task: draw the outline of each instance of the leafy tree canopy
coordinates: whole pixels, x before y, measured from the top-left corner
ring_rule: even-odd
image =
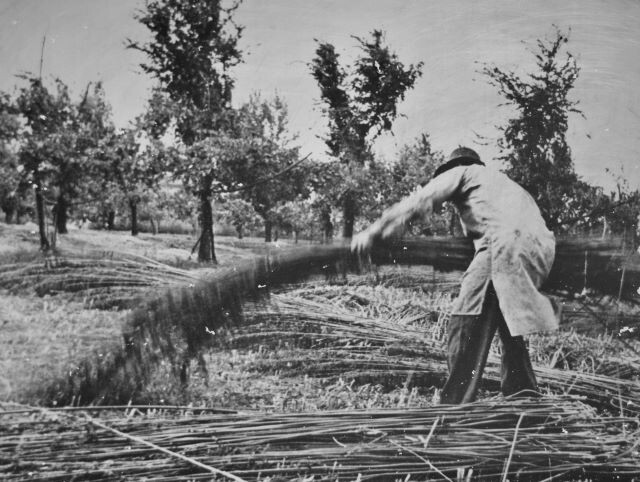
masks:
[[[507,174],[529,191],[537,202],[550,229],[559,229],[563,226],[567,212],[565,204],[575,193],[575,188],[579,180],[575,172],[570,150],[566,138],[570,113],[581,113],[577,107],[578,102],[570,99],[569,95],[574,86],[579,74],[577,63],[572,53],[562,53],[569,40],[568,35],[556,29],[553,39],[537,40],[535,53],[536,69],[534,73],[524,76],[493,66],[484,66],[482,72],[488,76],[490,84],[494,85],[509,105],[514,107],[517,114],[502,128],[503,136],[499,142]]]
[[[300,197],[308,196],[310,189],[306,167],[296,165],[300,162],[299,147],[292,145],[295,137],[290,134],[288,123],[288,108],[282,99],[277,96],[270,100],[264,100],[256,93],[239,109],[237,123],[238,142],[234,145],[236,159],[226,164],[226,185],[231,189],[239,189],[240,196],[252,205],[253,209],[264,219],[266,228],[266,240],[270,239],[269,230],[275,220],[275,209],[282,204]]]
[[[355,217],[361,211],[358,199],[372,190],[370,182],[377,174],[371,150],[372,143],[382,132],[390,130],[394,121],[398,115],[397,106],[421,74],[423,63],[405,66],[384,42],[382,31],[374,30],[370,39],[354,37],[361,52],[351,67],[345,67],[340,64],[339,55],[332,44],[320,42],[316,50],[316,55],[310,64],[311,72],[318,84],[325,114],[329,122],[329,133],[325,141],[331,155],[340,161],[339,176],[343,180],[341,192],[329,192],[324,196],[339,203],[343,211],[343,236],[348,237],[352,236]]]
[[[233,15],[240,2],[235,2],[227,7],[222,0],[149,0],[136,17],[151,32],[152,40],[145,43],[130,40],[128,46],[146,54],[148,61],[140,65],[143,70],[158,79],[160,88],[171,103],[157,95],[156,110],[151,117],[159,121],[154,134],[158,138],[163,128],[173,123],[177,133],[184,145],[190,148],[183,158],[194,174],[188,175],[184,166],[178,166],[175,174],[185,179],[198,198],[201,233],[199,240],[198,260],[205,262],[216,261],[214,248],[213,215],[211,201],[218,168],[224,160],[224,146],[233,136],[226,135],[222,132],[229,129],[227,111],[231,110],[231,96],[234,83],[229,71],[241,61],[242,53],[237,46],[243,29],[233,21]]]
[[[241,62],[242,53],[237,46],[243,29],[235,23],[232,17],[240,2],[235,2],[226,8],[221,0],[201,1],[153,0],[147,2],[143,11],[138,12],[136,19],[148,28],[152,35],[152,41],[144,43],[129,40],[128,47],[144,52],[149,60],[141,65],[142,69],[158,79],[162,88],[180,108],[177,114],[177,128],[184,142],[190,143],[203,136],[203,131],[221,127],[215,122],[221,118],[212,115],[230,107],[233,84],[230,69]]]
[[[370,144],[382,131],[389,131],[398,114],[397,107],[398,102],[404,99],[406,92],[411,89],[420,75],[423,63],[405,66],[389,48],[383,44],[384,36],[380,30],[373,30],[370,40],[353,36],[361,52],[354,64],[346,70],[340,63],[338,54],[332,44],[320,42],[316,50],[316,56],[310,64],[312,74],[320,87],[321,97],[329,123],[329,135],[325,140],[331,154],[347,163],[355,161],[363,162],[370,152]]]

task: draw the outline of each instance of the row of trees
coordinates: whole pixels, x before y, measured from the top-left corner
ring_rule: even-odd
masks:
[[[235,227],[240,237],[245,229],[255,228],[257,218],[261,220],[269,241],[272,225],[291,233],[309,232],[316,224],[326,239],[332,236],[340,188],[338,164],[314,162],[307,157],[301,158],[287,127],[287,108],[281,99],[264,100],[256,94],[239,109],[229,112],[231,126],[225,136],[208,138],[191,146],[178,145],[162,138],[167,130],[158,128],[157,117],[171,107],[157,92],[151,99],[147,111],[124,129],[115,129],[101,85],[88,86],[83,95],[74,100],[63,82],[57,79],[53,83],[55,90],[44,85],[39,78],[28,76],[16,96],[2,95],[2,137],[0,161],[3,173],[0,197],[6,222],[18,221],[21,214],[33,215],[43,228],[46,214],[52,215],[56,233],[65,234],[70,211],[76,218],[85,217],[110,229],[114,229],[116,213],[127,209],[133,235],[137,234],[138,205],[143,204],[147,215],[152,221],[164,214],[177,219],[190,219],[198,209],[199,179],[203,168],[216,169],[211,194],[221,212],[218,218]],[[411,175],[402,171],[429,173],[442,157],[432,152],[427,135],[413,145],[405,147],[397,165],[378,165],[376,175],[361,183],[361,189],[397,197],[408,193],[412,187]],[[360,202],[363,212],[370,217],[380,212],[380,204],[363,198]],[[54,240],[45,228],[40,230],[43,250]],[[60,123],[61,112],[68,117]]]
[[[429,180],[444,156],[433,150],[427,133],[402,148],[393,162],[384,162],[373,155],[372,145],[381,133],[390,131],[398,114],[398,105],[422,74],[423,64],[404,65],[385,43],[383,32],[374,30],[369,38],[353,37],[360,53],[352,65],[344,65],[332,44],[320,42],[308,67],[320,90],[320,101],[328,123],[327,148],[330,160],[321,162],[303,156],[289,128],[287,106],[281,98],[264,99],[257,93],[239,107],[232,106],[233,68],[243,60],[239,44],[243,30],[232,20],[239,3],[224,6],[221,0],[184,2],[177,0],[149,0],[136,17],[152,33],[149,42],[128,41],[128,46],[146,54],[142,69],[158,81],[144,112],[125,129],[116,129],[100,83],[90,84],[76,100],[59,78],[47,86],[39,76],[25,75],[15,96],[0,93],[0,166],[4,174],[0,180],[0,204],[8,220],[29,213],[24,200],[32,197],[33,215],[38,222],[42,249],[51,246],[45,227],[45,213],[51,212],[58,233],[65,233],[69,211],[102,220],[112,228],[116,211],[127,207],[133,235],[137,233],[138,205],[182,219],[198,214],[198,259],[215,262],[213,222],[216,217],[234,226],[240,236],[260,218],[268,241],[275,225],[295,234],[319,226],[325,240],[331,238],[336,217],[343,223],[342,236],[351,237],[357,219],[371,220],[385,207]],[[505,124],[500,145],[505,171],[534,195],[550,227],[559,231],[603,223],[610,228],[635,230],[639,195],[620,183],[618,191],[609,195],[581,180],[576,174],[566,136],[569,114],[580,113],[569,95],[580,72],[574,58],[563,51],[568,36],[557,30],[553,39],[538,41],[536,53],[537,71],[526,77],[485,64],[482,71],[517,114]],[[455,211],[449,206],[446,216],[414,228],[421,231],[454,234],[457,224]],[[215,217],[213,205],[222,209]]]
[[[293,170],[299,159],[298,149],[290,147],[284,104],[277,100],[269,106],[254,101],[239,110],[234,110],[231,105],[233,82],[231,71],[243,58],[238,45],[243,30],[232,21],[238,2],[225,8],[220,1],[186,3],[175,0],[147,1],[146,10],[138,14],[138,20],[150,30],[153,38],[148,43],[130,42],[130,47],[146,53],[148,60],[141,68],[156,78],[167,103],[171,103],[170,115],[163,118],[162,127],[173,127],[191,162],[181,162],[184,180],[198,198],[201,231],[198,257],[202,260],[214,259],[211,201],[215,191],[245,191],[245,198],[265,221],[266,238],[270,239],[275,207],[279,202],[308,197],[313,192],[315,196],[314,206],[321,211],[327,234],[330,229],[330,208],[342,205],[343,236],[351,236],[363,197],[372,195],[370,178],[379,175],[370,145],[381,132],[390,130],[397,113],[397,105],[420,74],[421,65],[405,67],[383,42],[382,31],[373,31],[371,39],[355,38],[362,52],[350,72],[341,66],[334,46],[320,42],[310,68],[320,87],[330,125],[330,134],[326,141],[334,162]],[[265,175],[269,178],[268,188],[248,189],[247,185],[263,184]],[[287,170],[286,178],[275,176]]]
[[[6,137],[22,144],[15,149],[18,168],[23,167],[26,133],[36,132],[38,119],[47,118],[47,127],[39,134],[51,152],[38,154],[36,163],[27,169],[36,189],[36,208],[43,248],[49,245],[43,225],[46,202],[52,202],[42,193],[57,190],[55,215],[59,233],[66,232],[67,211],[75,200],[100,202],[110,224],[118,199],[124,197],[130,211],[132,230],[136,234],[137,207],[146,191],[155,191],[165,179],[181,180],[185,191],[196,199],[199,224],[199,260],[215,261],[212,200],[221,197],[233,223],[241,231],[248,218],[248,207],[263,219],[267,241],[275,221],[295,232],[302,227],[305,209],[318,214],[326,239],[332,236],[334,206],[343,206],[344,236],[351,236],[356,216],[380,197],[372,198],[385,180],[384,169],[375,162],[370,145],[381,132],[389,130],[397,113],[396,106],[420,74],[421,65],[405,67],[383,43],[383,33],[374,30],[371,40],[356,38],[362,53],[348,74],[340,65],[333,46],[320,43],[310,67],[322,90],[332,128],[327,143],[336,161],[319,163],[301,157],[289,130],[286,104],[277,97],[267,102],[256,95],[238,109],[230,104],[233,87],[232,69],[243,57],[237,45],[243,31],[231,19],[239,4],[224,7],[221,2],[185,2],[162,0],[147,2],[145,10],[138,13],[137,19],[151,31],[151,39],[145,43],[129,41],[129,47],[144,52],[148,60],[141,67],[159,81],[145,112],[126,129],[118,131],[113,127],[101,88],[78,103],[71,102],[65,85],[57,79],[58,92],[50,92],[39,78],[29,77],[30,88],[23,88],[17,100],[5,96],[6,112],[25,128]],[[79,112],[82,104],[92,105],[91,124],[85,125],[92,142],[62,142],[57,133],[64,131],[70,137],[77,133],[77,124],[67,126],[56,113],[61,110]],[[56,179],[61,172],[74,172],[75,180],[58,187]],[[43,107],[42,112],[31,113],[22,103],[23,97]],[[46,173],[42,167],[54,163]],[[74,161],[70,169],[62,165]]]
[[[41,246],[48,250],[49,244],[44,228],[46,204],[51,205],[59,232],[65,234],[68,211],[73,200],[91,191],[83,182],[83,175],[91,166],[91,153],[98,149],[102,139],[110,129],[108,107],[105,102],[101,85],[88,86],[83,96],[77,101],[72,101],[67,86],[57,78],[52,88],[46,87],[39,76],[23,76],[26,86],[21,87],[14,99],[4,93],[0,97],[0,144],[0,160],[4,174],[1,182],[2,208],[8,219],[22,214],[21,200],[30,188],[34,191],[35,213],[40,230]]]
[[[114,224],[115,212],[124,205],[130,212],[132,234],[137,234],[138,205],[142,202],[153,205],[156,210],[169,210],[177,218],[189,218],[194,205],[187,195],[202,199],[203,182],[208,184],[206,208],[214,195],[231,208],[232,220],[241,230],[243,210],[257,213],[264,220],[268,232],[280,205],[308,195],[305,170],[292,169],[283,176],[283,171],[299,162],[297,149],[287,137],[287,109],[281,99],[265,100],[256,95],[240,108],[227,111],[225,135],[210,136],[187,146],[166,140],[166,129],[160,129],[158,118],[176,108],[159,94],[152,96],[147,111],[124,129],[115,129],[101,85],[89,86],[83,96],[73,100],[66,85],[56,78],[52,88],[35,76],[25,76],[26,85],[12,97],[4,93],[0,99],[0,164],[3,174],[0,184],[0,198],[6,221],[19,220],[20,215],[33,214],[38,223],[42,249],[48,249],[54,240],[45,227],[45,214],[52,213],[56,233],[66,234],[69,211],[87,216],[95,221],[100,218],[111,228]]]

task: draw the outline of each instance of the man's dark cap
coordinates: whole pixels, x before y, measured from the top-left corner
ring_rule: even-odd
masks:
[[[472,149],[465,147],[459,147],[450,154],[446,162],[437,168],[434,174],[434,178],[443,173],[453,168],[460,166],[467,166],[475,164],[484,166],[485,164],[480,160],[480,156]]]

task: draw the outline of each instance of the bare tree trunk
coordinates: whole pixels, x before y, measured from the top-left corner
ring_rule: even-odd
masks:
[[[265,242],[271,242],[272,240],[272,231],[273,225],[271,221],[267,219],[264,220],[265,228]]]
[[[198,262],[206,262],[217,263],[214,245],[213,220],[213,212],[211,202],[213,176],[208,175],[203,178],[201,189],[199,194],[200,208],[200,221],[201,233],[198,251]]]
[[[115,229],[115,211],[112,209],[110,209],[107,214],[107,228],[110,232],[111,231]]]
[[[158,229],[155,221],[152,216],[149,219],[153,235],[157,235],[158,233]]]
[[[57,233],[62,234],[67,234],[68,232],[67,228],[68,214],[68,203],[63,193],[61,193],[56,201],[56,204],[54,208],[55,221]]]
[[[294,244],[297,244],[298,242],[298,230],[293,230]]]
[[[36,207],[36,213],[39,232],[40,240],[40,249],[47,252],[50,248],[50,244],[46,234],[45,211],[45,206],[41,183],[37,171],[34,174],[35,195]]]
[[[138,204],[138,200],[133,198],[129,200],[129,204],[131,217],[131,235],[136,237],[139,233],[138,224],[138,214],[137,210]]]
[[[11,208],[6,208],[5,210],[4,208],[5,218],[5,222],[6,224],[10,224],[12,223],[15,211]]]
[[[354,194],[352,192],[348,192],[345,194],[345,198],[343,202],[343,238],[351,238],[353,235],[355,221],[356,211],[356,202]]]
[[[235,226],[238,238],[239,239],[243,239],[243,225],[237,225]]]
[[[16,196],[9,196],[5,201],[2,207],[2,209],[5,214],[5,224],[11,224],[13,220],[15,213],[16,215],[18,210],[17,207],[17,201]]]
[[[322,231],[322,237],[323,237],[322,241],[325,245],[331,243],[333,236],[333,232],[334,228],[331,219],[331,212],[330,208],[326,208],[321,211]]]

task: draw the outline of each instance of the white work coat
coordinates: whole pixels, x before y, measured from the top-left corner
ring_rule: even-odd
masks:
[[[512,336],[524,335],[535,332],[552,330],[558,327],[559,317],[548,298],[539,292],[539,288],[548,275],[555,257],[555,237],[548,229],[533,198],[520,186],[504,174],[479,165],[455,167],[441,174],[410,196],[389,209],[368,230],[375,236],[387,237],[411,220],[439,210],[444,201],[452,201],[459,213],[464,234],[473,239],[476,251],[474,258],[462,279],[460,293],[453,306],[453,315],[480,315],[488,286],[492,282],[498,298],[501,311]]]

